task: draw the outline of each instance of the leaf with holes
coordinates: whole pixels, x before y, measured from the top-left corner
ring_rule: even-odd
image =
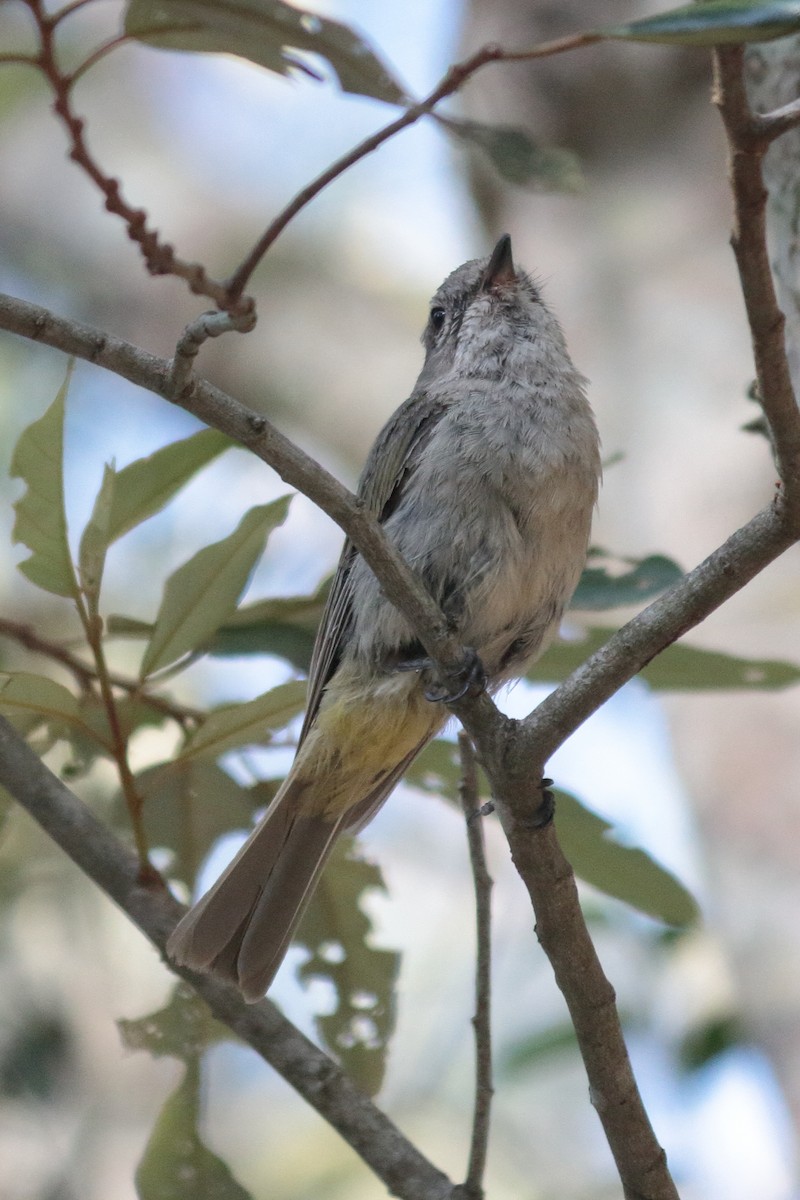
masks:
[[[371,1096],[380,1089],[385,1070],[387,1049],[396,1021],[396,986],[400,957],[398,953],[376,948],[370,944],[371,922],[359,906],[365,891],[386,889],[379,868],[359,857],[352,838],[342,838],[335,846],[328,864],[296,934],[295,941],[309,950],[311,957],[298,971],[302,980],[323,977],[333,984],[337,1005],[332,1013],[315,1017],[320,1035],[351,1077]]]

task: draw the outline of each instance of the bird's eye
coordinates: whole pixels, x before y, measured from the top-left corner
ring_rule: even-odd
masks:
[[[430,313],[430,324],[435,332],[439,332],[442,328],[445,322],[446,313],[444,309],[440,307],[434,307]]]

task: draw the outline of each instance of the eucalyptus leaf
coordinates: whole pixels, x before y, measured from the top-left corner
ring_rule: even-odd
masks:
[[[596,814],[585,808],[574,796],[558,791],[555,812],[555,824],[561,846],[577,875],[606,894],[621,900],[642,912],[673,926],[684,927],[696,921],[698,916],[697,904],[691,894],[673,875],[640,848],[626,846],[610,836],[611,825]]]
[[[184,1077],[177,1089],[168,1097],[158,1117],[135,1173],[135,1186],[139,1200],[221,1200],[252,1200],[251,1193],[240,1185],[226,1164],[203,1143],[199,1131],[200,1109],[200,1083],[198,1062],[194,1059],[188,1063]]]
[[[335,994],[334,1012],[315,1017],[319,1035],[340,1061],[347,1072],[368,1094],[374,1095],[381,1086],[385,1070],[387,1049],[396,1021],[396,985],[401,955],[370,945],[371,923],[359,904],[366,891],[386,888],[378,867],[360,858],[352,838],[339,839],[294,938],[310,952],[310,959],[299,968],[300,979],[323,978],[331,981]]]
[[[571,609],[594,611],[637,604],[658,594],[681,579],[684,573],[674,561],[662,555],[651,555],[641,560],[622,559],[623,571],[612,572],[611,566],[615,561],[614,556],[595,548],[590,555],[589,564],[584,570],[570,604]]]
[[[161,604],[141,668],[142,677],[171,664],[182,656],[198,649],[235,610],[236,604],[264,550],[269,533],[285,520],[291,497],[287,496],[250,510],[242,519],[236,530],[226,538],[202,549],[169,577],[166,583]]]
[[[792,664],[776,660],[749,659],[677,643],[668,647],[653,659],[639,674],[654,690],[683,691],[716,690],[775,690],[800,682],[800,668]],[[572,639],[561,638],[551,645],[541,659],[525,675],[530,681],[556,683],[564,680],[617,632],[613,628],[593,627],[584,631],[580,637]]]
[[[800,0],[706,0],[702,2],[687,5],[629,23],[606,27],[596,31],[603,38],[655,43],[708,46],[774,40],[800,31]]]
[[[209,1009],[190,985],[180,982],[175,985],[166,1006],[144,1016],[133,1019],[118,1019],[117,1025],[124,1047],[130,1051],[146,1051],[154,1058],[171,1057],[187,1062],[210,1046],[220,1042],[237,1040],[230,1028],[214,1018]]]
[[[305,63],[291,52],[297,50],[318,55],[327,60],[345,92],[367,96],[394,104],[403,104],[407,99],[405,91],[386,65],[364,39],[342,23],[276,0],[130,0],[125,17],[125,34],[153,46],[175,50],[230,53],[285,76],[293,69],[305,69]]]
[[[272,732],[283,728],[304,709],[306,698],[306,687],[304,683],[292,681],[272,689],[251,701],[222,706],[211,711],[180,753],[180,760],[198,757],[215,758],[230,750],[248,746],[268,743]]]
[[[25,672],[0,672],[0,712],[12,719],[17,716],[45,721],[63,721],[82,726],[78,702],[68,689],[47,677]]]
[[[32,552],[30,557],[19,564],[20,571],[32,582],[44,590],[57,595],[76,598],[79,590],[69,548],[64,497],[63,458],[63,440],[65,403],[72,366],[54,401],[43,416],[26,428],[20,436],[11,459],[10,474],[23,480],[27,490],[15,504],[16,518],[12,534],[13,541],[27,546]]]
[[[102,484],[96,498],[90,519],[82,535],[79,550],[78,563],[81,586],[92,614],[97,614],[100,591],[107,549],[110,543],[110,525],[116,476],[113,466],[107,464],[104,469]]]
[[[109,544],[161,510],[173,497],[197,472],[222,453],[237,444],[217,430],[205,429],[161,448],[149,456],[136,460],[118,472],[108,526]]]
[[[514,184],[542,191],[575,193],[584,191],[586,186],[578,158],[573,152],[563,148],[537,145],[524,130],[512,126],[490,125],[467,119],[437,116],[437,120],[455,137],[482,150],[502,178]]]

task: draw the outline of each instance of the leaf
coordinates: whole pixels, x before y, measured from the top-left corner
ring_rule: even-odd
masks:
[[[330,981],[335,989],[336,1007],[332,1013],[316,1017],[316,1025],[321,1038],[341,1062],[348,1074],[371,1096],[380,1089],[385,1070],[387,1049],[396,1021],[396,986],[400,960],[398,953],[370,946],[371,923],[359,906],[361,898],[369,889],[386,890],[379,868],[359,857],[353,838],[342,838],[334,848],[329,862],[299,927],[295,940],[310,952],[311,958],[300,967],[299,974],[302,980],[321,977]]]
[[[434,739],[419,754],[406,771],[404,778],[406,782],[428,793],[435,794],[452,801],[457,800],[461,769],[460,758],[457,744],[443,739]],[[485,778],[481,772],[481,783],[485,784]]]
[[[615,607],[637,604],[656,595],[681,579],[684,573],[671,559],[661,555],[652,555],[640,560],[622,558],[622,562],[630,565],[632,569],[613,575],[607,566],[589,566],[584,570],[570,605],[571,609],[586,610],[603,610]],[[593,549],[589,560],[605,559],[608,564],[614,557],[602,550]]]
[[[236,444],[225,435],[215,430],[206,429],[162,448],[147,457],[136,460],[118,472],[108,528],[108,542],[112,543],[136,526],[160,511],[187,482],[202,468],[219,455]]]
[[[574,796],[558,791],[555,813],[555,825],[562,848],[577,875],[606,894],[621,900],[648,915],[674,926],[683,927],[697,920],[698,913],[696,902],[687,889],[668,871],[657,863],[642,849],[625,846],[608,835],[612,826],[602,818],[587,809]]]
[[[173,989],[166,1006],[143,1017],[132,1019],[118,1019],[117,1024],[124,1047],[130,1051],[146,1051],[155,1058],[171,1057],[184,1061],[188,1061],[209,1047],[220,1042],[237,1040],[230,1028],[214,1018],[208,1007],[188,984],[179,981]]]
[[[271,732],[283,727],[304,709],[306,698],[306,687],[304,683],[292,681],[270,690],[252,701],[222,706],[212,711],[180,753],[179,758],[184,761],[195,757],[216,758],[233,748],[269,743]]]
[[[533,1070],[537,1070],[551,1058],[562,1055],[566,1052],[573,1054],[579,1049],[574,1028],[570,1021],[564,1021],[523,1037],[512,1044],[506,1049],[498,1066],[498,1077],[507,1082],[523,1077]]]
[[[28,489],[15,504],[16,518],[12,534],[13,541],[27,546],[32,552],[30,557],[19,564],[20,571],[32,582],[44,590],[60,596],[73,597],[78,596],[78,585],[69,549],[64,498],[63,465],[63,434],[65,403],[71,372],[71,364],[66,378],[55,400],[43,416],[25,429],[21,435],[12,456],[10,474],[23,479]]]
[[[574,193],[584,191],[586,186],[577,155],[563,148],[538,146],[526,132],[516,127],[487,125],[476,121],[437,116],[437,120],[454,136],[477,147],[485,153],[500,176],[512,183],[541,190]]]
[[[43,720],[57,719],[76,723],[80,721],[77,700],[66,688],[46,677],[24,672],[1,672],[0,677],[0,712],[8,716],[31,714]]]
[[[269,599],[239,608],[229,621],[218,629],[207,646],[207,652],[216,656],[258,654],[272,654],[286,659],[300,670],[307,672],[318,625],[322,615],[331,580],[327,578],[313,595]]]
[[[232,53],[282,75],[287,75],[292,68],[305,69],[303,62],[290,52],[290,48],[319,55],[328,61],[345,92],[367,96],[394,104],[403,104],[407,98],[404,89],[366,41],[345,25],[276,0],[130,0],[125,19],[125,33],[153,46],[178,50]]]
[[[675,691],[779,689],[800,681],[800,667],[782,661],[748,659],[676,643],[665,649],[638,674],[654,689]],[[560,682],[585,662],[588,657],[603,646],[617,630],[604,627],[593,627],[584,631],[580,638],[557,640],[526,675],[527,679],[537,682]]]
[[[107,548],[111,540],[109,536],[116,475],[113,466],[106,464],[101,487],[96,498],[92,514],[81,538],[78,560],[80,582],[91,613],[97,615],[99,598]]]
[[[141,668],[142,677],[168,665],[184,655],[199,648],[232,613],[264,548],[270,532],[285,520],[291,497],[286,496],[267,504],[253,508],[244,516],[236,530],[226,538],[201,550],[170,576],[165,585],[162,601]]]
[[[252,1200],[251,1194],[239,1184],[226,1164],[202,1142],[198,1128],[200,1108],[199,1063],[193,1059],[188,1065],[182,1082],[168,1098],[157,1120],[135,1174],[136,1193],[141,1200],[224,1200]]]
[[[602,38],[671,44],[686,44],[708,46],[772,40],[800,31],[800,0],[705,0],[633,22],[602,28],[596,31]]]
[[[143,822],[149,845],[172,850],[174,857],[169,869],[169,877],[180,879],[192,887],[200,863],[218,839],[234,831],[251,832],[254,813],[267,807],[278,786],[277,782],[263,782],[249,788],[241,787],[216,764],[200,759],[185,761],[179,760],[147,769],[136,777],[136,788],[143,801]],[[117,797],[117,814],[121,827],[126,819],[122,797]]]

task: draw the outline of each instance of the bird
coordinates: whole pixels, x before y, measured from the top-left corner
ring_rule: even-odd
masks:
[[[532,276],[515,265],[510,236],[502,235],[490,256],[466,262],[449,275],[432,298],[423,338],[425,362],[411,394],[382,427],[369,453],[356,490],[360,501],[427,588],[474,664],[464,688],[484,685],[491,693],[526,670],[553,638],[584,566],[601,474],[599,436],[582,377],[570,359],[561,329]],[[375,575],[352,542],[346,540],[327,600],[311,658],[306,711],[293,764],[267,811],[221,876],[177,924],[166,949],[177,964],[234,982],[248,1002],[258,1001],[270,986],[338,836],[358,831],[374,816],[420,751],[446,725],[452,700],[404,615],[387,600]]]

